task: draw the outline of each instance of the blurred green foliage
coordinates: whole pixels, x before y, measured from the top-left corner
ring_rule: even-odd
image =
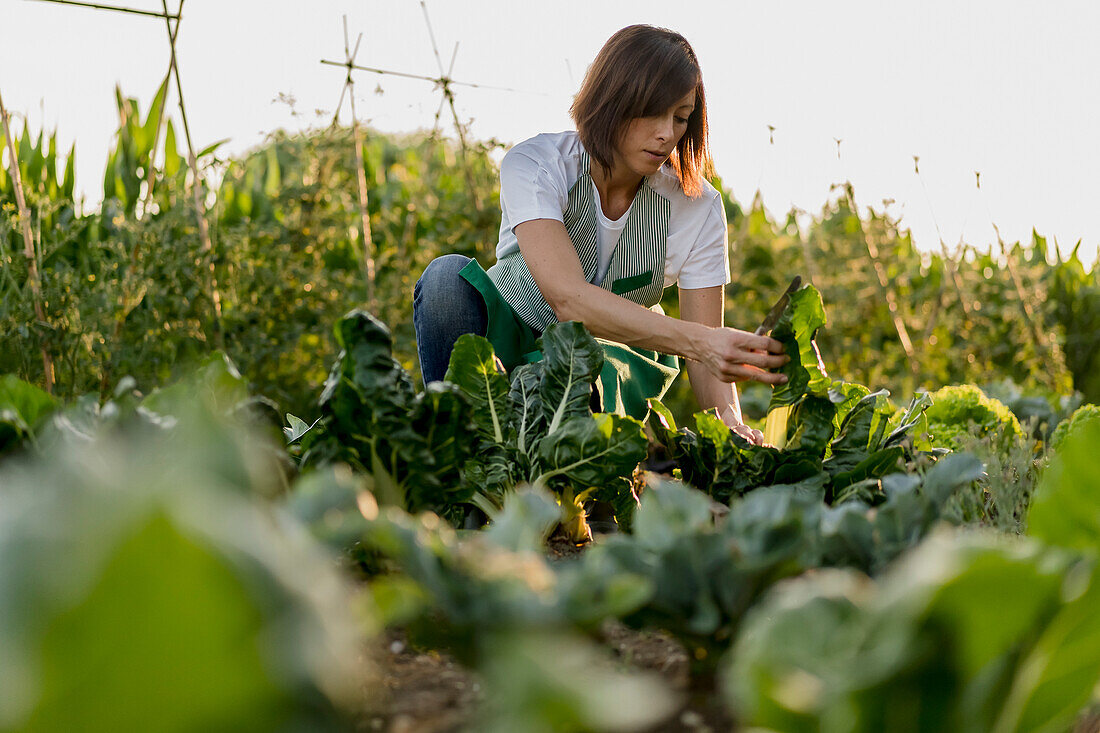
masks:
[[[213,364],[182,388],[159,396],[160,416],[142,407],[82,421],[82,404],[55,414],[40,434],[43,448],[5,459],[0,467],[0,551],[5,559],[0,584],[0,728],[21,731],[345,730],[345,711],[361,702],[364,629],[352,614],[352,592],[329,558],[296,523],[263,500],[279,487],[280,468],[262,435],[223,409],[239,390],[230,373]]]

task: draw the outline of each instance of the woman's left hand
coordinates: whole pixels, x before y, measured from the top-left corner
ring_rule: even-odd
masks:
[[[764,437],[762,432],[743,423],[739,414],[734,411],[732,405],[728,405],[722,412],[720,417],[725,424],[735,433],[746,440],[755,445],[764,445]]]
[[[730,426],[731,431],[753,444],[760,446],[764,445],[764,436],[761,431],[744,424],[739,424],[735,426]]]

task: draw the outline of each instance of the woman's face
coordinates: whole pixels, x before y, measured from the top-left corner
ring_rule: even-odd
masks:
[[[641,176],[650,176],[657,172],[674,150],[687,129],[689,118],[695,107],[695,93],[693,89],[662,114],[651,117],[635,118],[628,122],[616,148],[617,155],[616,166],[624,166],[629,170]]]

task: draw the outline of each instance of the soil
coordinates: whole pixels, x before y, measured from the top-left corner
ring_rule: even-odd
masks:
[[[393,733],[456,733],[467,729],[475,718],[477,706],[482,698],[482,689],[478,676],[445,653],[412,649],[401,632],[391,631],[386,634],[376,655],[379,671],[374,680],[375,692],[371,697],[371,711],[360,719],[357,730]],[[689,661],[687,652],[677,641],[660,632],[632,630],[617,622],[609,622],[601,629],[602,641],[625,668],[655,672],[683,697],[684,703],[673,717],[639,733],[704,733],[732,730],[732,719],[714,694],[689,690]]]
[[[476,674],[442,652],[412,648],[402,632],[390,630],[382,637],[373,656],[378,667],[370,682],[369,709],[358,721],[358,730],[392,733],[455,733],[469,729],[475,719],[477,707],[482,698],[482,687]],[[657,673],[682,697],[683,705],[671,718],[638,733],[705,733],[733,730],[732,718],[714,690],[697,690],[690,687],[690,662],[688,653],[680,643],[663,632],[634,630],[616,621],[608,621],[601,629],[600,640],[624,668]],[[551,562],[569,561],[582,554],[590,543],[575,543],[557,534],[548,541],[548,556]],[[633,476],[637,491],[643,490],[650,477],[640,470]]]

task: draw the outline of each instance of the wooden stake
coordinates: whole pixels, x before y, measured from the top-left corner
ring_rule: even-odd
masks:
[[[136,15],[159,18],[163,17],[178,20],[179,14],[174,15],[168,14],[166,10],[163,14],[152,11],[143,10],[126,7],[82,2],[78,2],[75,0],[36,0],[42,2],[81,7],[99,10],[104,10],[118,12],[126,14]]]
[[[201,190],[201,177],[190,134],[176,56],[176,37],[178,33],[178,23],[174,34],[169,17],[166,0],[161,0],[170,44],[170,71],[173,75],[176,83],[179,107],[188,150],[188,159],[193,178],[192,193],[193,204],[196,213],[203,255],[211,256],[212,248]],[[221,299],[217,283],[215,266],[212,257],[209,262],[210,284],[210,295],[214,307],[216,332],[220,341],[221,327]],[[181,14],[184,0],[180,0],[179,13]]]
[[[35,248],[31,228],[31,216],[25,200],[17,154],[9,123],[9,116],[0,96],[0,117],[8,147],[10,172],[14,184],[14,188],[24,242],[24,253],[27,259],[28,271],[28,279],[32,292],[36,320],[43,325],[48,325],[45,319]],[[54,368],[52,358],[44,343],[40,343],[40,349],[43,362],[45,390],[52,394],[55,381]]]
[[[354,63],[362,38],[362,33],[357,39],[354,51],[349,49],[346,15],[343,19],[345,54],[347,70],[346,79],[334,117],[333,126],[336,125],[345,93],[349,98],[352,121],[353,141],[355,153],[358,193],[358,201],[363,242],[362,266],[366,290],[367,309],[375,309],[375,262],[373,256],[372,233],[369,215],[368,192],[362,148],[363,142],[357,118],[354,97],[354,82],[352,71]]]

